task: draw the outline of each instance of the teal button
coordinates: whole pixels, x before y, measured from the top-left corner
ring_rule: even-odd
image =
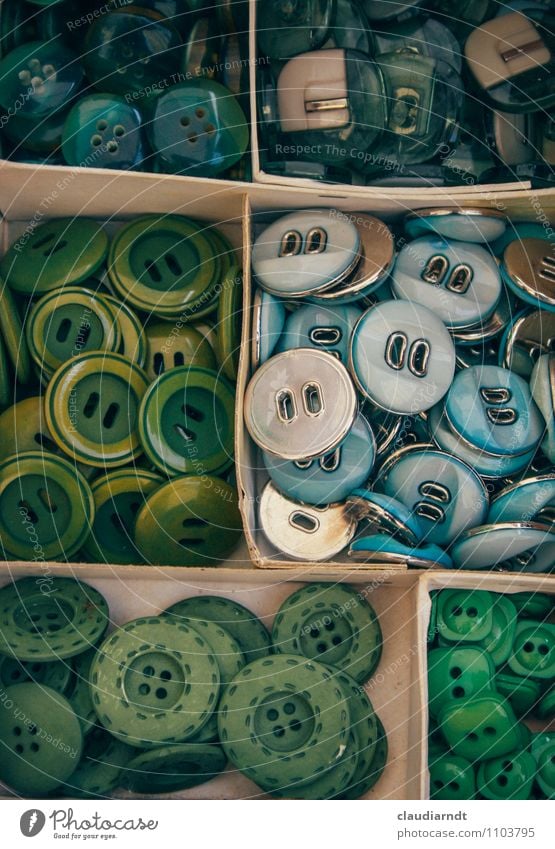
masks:
[[[57,43],[49,44],[45,42],[33,41],[17,47],[0,61],[0,105],[11,114],[15,110],[23,116],[37,120],[52,114],[68,104],[69,100],[76,94],[83,81],[84,75],[78,57],[70,50]]]

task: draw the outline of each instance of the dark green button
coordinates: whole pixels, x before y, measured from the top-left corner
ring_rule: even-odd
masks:
[[[447,705],[439,714],[439,724],[446,739],[455,754],[467,758],[472,762],[490,759],[509,753],[520,746],[521,737],[516,718],[511,707],[502,696],[492,692],[488,694],[466,700],[454,706]]]
[[[162,374],[173,368],[181,366],[196,366],[208,369],[215,369],[217,365],[215,355],[209,342],[200,332],[190,325],[183,325],[171,324],[164,322],[158,322],[147,325],[146,336],[148,344],[148,358],[145,368],[148,379],[153,381]]]
[[[491,632],[493,620],[492,607],[493,599],[490,593],[486,591],[445,590],[438,595],[437,610],[437,625],[438,633],[443,640],[457,642],[474,642],[484,639]]]
[[[48,662],[34,661],[21,661],[3,654],[0,658],[0,684],[4,687],[31,681],[51,688],[62,694],[66,694],[69,687],[72,673],[72,668],[70,664],[62,660],[56,660]]]
[[[512,672],[525,677],[529,676],[540,680],[551,679],[555,676],[555,625],[546,622],[540,623],[533,620],[520,620],[517,625],[511,654],[508,659],[508,665]]]
[[[428,656],[428,680],[429,710],[432,717],[436,718],[445,706],[455,704],[460,700],[472,697],[484,690],[492,689],[494,670],[494,665],[489,655],[480,648],[470,646],[461,648],[438,648],[431,651]]]
[[[62,133],[67,114],[65,110],[60,110],[51,115],[37,119],[22,117],[18,114],[12,115],[2,128],[5,135],[18,149],[22,148],[35,153],[47,155],[58,151],[62,141]]]
[[[17,380],[24,384],[29,382],[32,378],[31,362],[27,342],[23,330],[17,305],[8,287],[0,282],[0,330],[9,356],[14,367]]]
[[[232,266],[223,280],[218,306],[217,321],[217,345],[218,361],[223,372],[232,382],[237,380],[239,360],[241,345],[242,317],[242,298],[243,292],[242,275],[237,266]]]
[[[217,474],[226,470],[233,462],[234,417],[235,401],[234,391],[225,379],[212,370],[183,366],[163,373],[149,388],[144,396],[139,415],[139,432],[142,445],[147,456],[153,464],[167,474],[193,474],[198,475]]]
[[[77,283],[94,274],[103,263],[108,253],[108,237],[99,224],[84,218],[51,220],[30,231],[26,232],[11,245],[0,264],[0,274],[12,289],[28,295],[38,295],[66,284]]]
[[[430,798],[443,801],[454,800],[469,800],[475,798],[476,784],[472,764],[466,759],[450,753],[434,760],[430,765]]]
[[[545,794],[546,798],[555,799],[555,733],[548,731],[533,734],[531,741],[530,751],[536,765],[536,781],[541,791]]]
[[[96,725],[97,721],[96,713],[93,706],[89,681],[91,664],[96,654],[96,649],[92,648],[72,658],[73,675],[69,690],[65,694],[73,708],[78,718],[85,736],[89,734]]]
[[[522,592],[509,595],[516,608],[520,618],[534,619],[538,619],[542,620],[551,613],[554,605],[553,596],[547,594],[536,592]]]
[[[0,334],[0,408],[7,407],[13,397],[13,384],[11,378],[10,368],[7,357],[4,344]]]
[[[541,693],[541,685],[530,678],[524,678],[511,672],[507,667],[505,667],[495,675],[495,681],[496,689],[508,699],[513,709],[518,716],[526,715],[538,703]]]
[[[0,61],[0,103],[10,114],[14,111],[19,112],[21,116],[37,119],[50,115],[67,104],[81,86],[84,76],[78,57],[74,53],[57,42],[49,44],[45,42],[33,41],[17,47]]]
[[[480,764],[477,773],[477,790],[484,798],[492,800],[524,800],[529,799],[536,770],[536,765],[533,757],[527,751],[514,751],[503,757],[495,758]]]
[[[23,560],[50,560],[61,556],[66,559],[79,550],[87,535],[94,515],[94,502],[88,483],[78,470],[66,459],[38,451],[30,451],[6,459],[0,465],[0,533],[3,545],[14,556]]]
[[[136,750],[116,739],[101,727],[95,726],[85,741],[81,759],[76,769],[64,784],[62,789],[65,796],[81,799],[108,798],[121,783],[122,775],[127,764],[135,755]]]
[[[68,778],[78,764],[83,743],[80,725],[68,701],[58,693],[47,687],[32,683],[25,683],[6,688],[4,695],[2,716],[0,720],[0,778],[10,786],[16,793],[36,797],[52,791]]]
[[[351,719],[351,731],[355,738],[358,757],[355,772],[347,787],[339,796],[343,799],[353,799],[360,798],[377,782],[376,771],[380,768],[382,740],[385,735],[382,725],[364,688],[359,685],[351,676],[330,667],[331,672],[336,676],[349,699],[349,707]]]
[[[135,543],[147,563],[172,566],[212,566],[227,557],[239,541],[242,529],[236,491],[221,479],[204,475],[200,477],[191,475],[174,479],[158,489],[150,496],[137,515],[135,530]]]
[[[551,719],[555,718],[555,689],[553,686],[541,699],[537,705],[535,713],[541,719]]]
[[[195,21],[187,35],[181,57],[180,69],[186,79],[190,80],[199,77],[206,77],[213,80],[219,63],[222,39],[222,32],[213,16],[201,18]]]
[[[208,644],[216,659],[220,672],[220,679],[222,687],[228,685],[233,678],[245,665],[245,657],[238,643],[227,629],[215,622],[191,619],[184,619],[180,618],[179,622],[188,626],[198,631]]]
[[[285,3],[281,0],[267,0],[257,6],[257,38],[260,54],[278,60],[282,60],[303,53],[317,49],[323,45],[327,38],[335,15],[335,3],[331,0],[310,0],[300,3]],[[341,26],[345,25],[344,21],[340,21]]]
[[[80,99],[69,112],[63,126],[63,137],[61,141],[64,158],[69,165],[77,166],[128,170],[140,166],[146,154],[141,123],[141,115],[137,108],[122,97],[106,94],[94,94]]]
[[[148,794],[170,793],[199,785],[209,781],[225,769],[227,761],[221,747],[213,745],[185,743],[153,750],[141,754],[127,764],[124,775],[124,782],[127,787],[136,792]]]

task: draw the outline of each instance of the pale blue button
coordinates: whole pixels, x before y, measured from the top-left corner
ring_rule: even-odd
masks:
[[[476,209],[471,209],[460,211],[450,209],[440,210],[421,209],[409,214],[404,223],[406,233],[413,239],[433,232],[445,238],[477,243],[491,242],[502,237],[507,227],[507,218],[500,213]]]
[[[475,366],[458,373],[445,400],[445,414],[452,428],[473,446],[494,455],[510,456],[521,455],[537,449],[544,431],[544,423],[525,380],[511,371],[495,366]]]
[[[551,516],[555,509],[555,473],[522,480],[506,488],[500,492],[492,502],[487,519],[488,524],[503,522],[543,521],[548,511]]]
[[[361,488],[357,488],[350,493],[347,503],[360,519],[367,522],[372,527],[398,537],[404,541],[418,543],[423,539],[424,533],[423,528],[419,520],[406,505],[397,499],[381,493]]]
[[[286,309],[283,301],[267,292],[260,289],[255,292],[253,303],[252,354],[252,365],[254,369],[262,364],[271,357],[280,339],[286,320]]]
[[[513,571],[542,572],[551,571],[555,565],[555,533],[550,531],[548,526],[524,522],[522,523],[506,523],[481,526],[465,533],[452,546],[451,553],[455,566],[462,569],[482,569],[497,567]]]
[[[327,307],[308,304],[302,307],[291,314],[287,320],[278,350],[282,351],[302,347],[314,347],[335,355],[346,365],[348,360],[351,335],[356,324],[363,313],[361,309],[353,305]]]
[[[542,449],[551,462],[555,464],[555,354],[547,354],[540,357],[533,369],[530,381],[532,395],[541,413],[545,423],[545,433],[542,443]]]
[[[344,216],[338,216],[335,211],[308,210],[288,214],[269,225],[257,238],[252,249],[252,266],[254,275],[262,287],[278,296],[300,297],[330,288],[337,284],[355,267],[358,260],[360,247],[360,235],[355,225]]]
[[[351,545],[349,554],[353,559],[362,560],[374,560],[379,563],[381,554],[387,563],[388,555],[398,558],[398,562],[406,561],[407,565],[416,567],[421,566],[429,567],[434,566],[445,568],[453,568],[453,563],[451,557],[437,545],[432,544],[416,547],[409,546],[393,538],[383,534],[375,534],[356,539]]]
[[[383,468],[376,484],[385,494],[399,499],[417,516],[424,530],[424,539],[442,546],[447,546],[464,531],[485,521],[488,507],[488,494],[483,482],[475,471],[456,457],[436,449],[424,448],[402,450],[396,459],[392,457]]]
[[[502,286],[497,264],[484,247],[466,242],[448,241],[432,235],[420,238],[405,245],[397,257],[392,274],[392,289],[395,296],[421,304],[435,312],[448,327],[455,329],[467,328],[486,320],[494,311],[501,295]]]
[[[267,470],[276,487],[291,498],[308,504],[323,505],[343,501],[356,488],[362,486],[367,482],[374,464],[376,453],[375,439],[370,426],[364,416],[359,413],[349,434],[339,447],[330,453],[322,457],[307,461],[285,461],[274,455],[263,453],[263,459]]]
[[[359,321],[352,335],[350,358],[350,368],[358,387],[367,398],[382,409],[395,413],[414,415],[430,408],[446,394],[452,382],[455,369],[455,351],[452,339],[444,325],[435,313],[423,306],[399,300],[380,303],[368,310]]]

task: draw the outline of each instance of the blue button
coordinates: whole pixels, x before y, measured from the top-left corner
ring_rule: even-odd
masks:
[[[294,348],[307,347],[313,347],[324,350],[338,357],[346,365],[348,360],[351,336],[357,322],[363,314],[361,309],[353,305],[330,307],[311,305],[305,305],[291,314],[287,320],[283,335],[280,341],[278,350],[283,351]]]
[[[496,496],[491,505],[487,519],[488,524],[503,522],[542,521],[546,520],[551,521],[555,510],[555,474],[549,474],[522,480],[504,489]]]
[[[261,365],[272,356],[281,336],[286,320],[286,310],[284,301],[259,288],[255,293],[253,301],[252,353],[251,362],[253,369]]]
[[[551,571],[555,564],[555,534],[548,525],[525,522],[519,523],[515,522],[480,526],[465,533],[452,545],[451,553],[455,566],[464,569],[483,569],[495,566],[511,571],[542,572]]]
[[[405,230],[411,238],[423,236],[431,232],[445,238],[477,243],[489,242],[502,238],[507,227],[507,218],[500,212],[490,210],[476,209],[457,210],[451,209],[421,209],[408,214],[404,222]]]
[[[431,544],[418,547],[412,547],[384,534],[375,534],[356,539],[350,546],[349,555],[352,559],[374,562],[383,562],[387,564],[394,564],[411,566],[415,568],[429,568],[433,566],[444,568],[453,568],[453,563],[451,557],[437,545]]]
[[[541,444],[542,449],[551,462],[555,464],[555,354],[547,354],[540,357],[534,367],[530,380],[530,386],[533,397],[545,421],[545,435]]]
[[[358,517],[360,522],[367,523],[369,531],[389,534],[407,543],[417,544],[423,539],[424,533],[423,528],[419,520],[407,506],[397,499],[377,492],[361,488],[357,488],[350,493],[347,503],[351,512]]]

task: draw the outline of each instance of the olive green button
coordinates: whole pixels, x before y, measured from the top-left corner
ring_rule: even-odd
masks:
[[[239,541],[242,528],[235,490],[219,478],[204,475],[181,477],[170,481],[151,494],[137,515],[135,530],[135,543],[147,563],[172,566],[215,565],[227,556]]]
[[[31,231],[24,232],[10,247],[0,263],[0,275],[13,290],[29,295],[37,295],[67,284],[77,283],[94,274],[105,260],[108,252],[108,237],[100,225],[93,221],[83,218],[76,219],[60,219],[48,221]]]
[[[138,563],[141,559],[133,541],[133,529],[136,514],[145,501],[146,497],[164,482],[164,478],[154,472],[138,469],[119,469],[95,480],[91,486],[95,505],[95,515],[91,533],[81,550],[90,562],[126,564]]]
[[[429,710],[432,717],[437,717],[440,712],[446,705],[454,704],[463,699],[467,699],[486,689],[492,689],[494,666],[490,656],[480,648],[470,646],[461,648],[438,648],[431,651],[428,656],[428,682]]]
[[[118,350],[121,342],[121,332],[112,307],[94,292],[85,288],[74,286],[67,286],[60,289],[51,290],[38,301],[32,309],[26,324],[26,335],[31,355],[41,374],[48,380],[56,370],[70,358],[90,352],[103,350],[114,352]]]
[[[8,287],[0,281],[0,330],[10,359],[14,367],[17,380],[24,384],[30,382],[32,376],[31,361],[27,344],[16,303]]]
[[[10,402],[13,396],[13,387],[10,375],[10,367],[8,362],[4,344],[0,334],[0,407],[6,407]]]
[[[209,781],[225,769],[227,760],[220,746],[205,744],[183,743],[152,750],[141,754],[128,763],[124,772],[124,782],[127,787],[136,792],[148,794],[170,793],[199,785]]]
[[[449,753],[436,759],[430,764],[430,798],[443,801],[452,800],[470,800],[474,798],[476,787],[475,777],[472,765],[467,759]]]
[[[359,685],[352,677],[343,672],[339,672],[331,666],[330,670],[336,676],[349,699],[349,708],[351,719],[351,730],[356,740],[357,762],[355,772],[347,787],[339,796],[343,799],[352,799],[359,798],[376,782],[375,773],[380,761],[380,739],[385,733],[364,688]]]
[[[148,389],[141,405],[139,416],[139,435],[146,455],[153,464],[167,474],[217,474],[226,470],[233,463],[235,398],[233,390],[226,380],[212,370],[183,366],[163,373]]]
[[[147,326],[146,331],[148,346],[148,358],[145,368],[148,379],[152,381],[168,370],[180,366],[196,366],[209,369],[216,369],[217,365],[215,355],[210,344],[204,336],[192,326],[179,323],[156,322]]]
[[[121,332],[122,338],[118,352],[122,354],[137,364],[140,368],[144,368],[148,353],[148,343],[143,325],[139,318],[127,304],[110,295],[103,293],[100,299],[107,303],[112,309]]]
[[[51,688],[62,694],[66,694],[70,684],[72,669],[71,664],[60,659],[47,662],[35,661],[21,661],[7,655],[0,655],[0,684],[4,687],[31,681]]]
[[[40,796],[56,788],[71,775],[79,761],[83,742],[81,728],[73,710],[65,698],[50,688],[32,683],[25,683],[6,688],[4,692],[3,709],[0,718],[0,778],[18,793],[28,796]]]
[[[29,451],[6,459],[0,465],[0,537],[4,548],[17,558],[25,560],[49,560],[58,557],[70,558],[81,546],[88,534],[94,513],[94,504],[90,487],[85,479],[70,462],[65,459],[38,451]]]
[[[110,246],[109,261],[109,277],[118,295],[133,307],[166,318],[180,318],[184,321],[190,320],[196,309],[211,298],[211,292],[218,280],[221,264],[214,252],[213,244],[203,232],[201,226],[190,220],[179,216],[146,216],[135,220],[125,226],[117,233]]]
[[[516,717],[511,707],[502,696],[493,692],[465,700],[458,704],[445,706],[438,717],[441,730],[454,753],[468,759],[472,762],[494,758],[508,753],[520,747],[521,737]]]
[[[241,341],[242,321],[242,276],[237,266],[232,266],[223,281],[218,305],[217,322],[217,351],[219,363],[224,374],[232,381],[237,381]]]
[[[67,780],[62,787],[64,795],[79,799],[106,798],[120,785],[122,775],[127,764],[135,754],[136,750],[115,738],[101,727],[96,726],[86,738],[81,759],[76,769]]]
[[[495,758],[480,764],[477,773],[477,790],[484,798],[492,800],[524,800],[529,799],[536,770],[536,765],[534,759],[527,751],[514,751],[503,757]]]
[[[85,736],[91,732],[97,723],[97,717],[92,702],[92,698],[89,683],[91,665],[97,651],[94,647],[72,658],[73,672],[69,690],[64,694],[72,706],[78,718]]]
[[[125,465],[141,453],[137,427],[139,406],[148,384],[146,376],[138,366],[122,355],[102,352],[94,352],[72,358],[55,372],[47,388],[45,399],[45,411],[46,421],[53,438],[65,453],[87,465],[111,467]]]
[[[492,611],[493,599],[490,593],[486,591],[445,590],[438,595],[437,610],[437,625],[438,633],[443,640],[458,642],[474,642],[484,639],[490,632],[492,628],[493,616]]]
[[[0,651],[23,661],[46,661],[74,657],[96,643],[104,635],[108,622],[108,606],[102,595],[91,586],[73,579],[53,577],[43,578],[30,577],[21,579],[0,589]]]
[[[542,680],[551,679],[555,676],[555,625],[546,622],[542,623],[532,620],[520,620],[517,625],[511,654],[508,660],[508,666],[516,675],[528,676]]]

